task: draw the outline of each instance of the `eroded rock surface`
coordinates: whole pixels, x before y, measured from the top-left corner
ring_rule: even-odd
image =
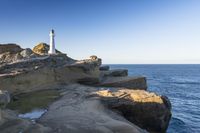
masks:
[[[103,71],[101,71],[101,76],[104,77],[119,77],[128,76],[128,70],[126,69],[113,69],[115,70],[111,70],[107,71],[109,70]]]
[[[3,110],[10,101],[10,94],[6,91],[4,91],[0,90],[0,124],[3,123],[3,119],[2,108]]]
[[[44,125],[48,127],[52,127],[53,131],[54,132],[65,133],[66,131],[69,133],[116,133],[114,132],[121,133],[146,133],[146,132],[116,113],[112,111],[111,111],[107,108],[102,103],[99,97],[94,96],[92,93],[98,91],[98,88],[91,87],[74,84],[75,85],[66,86],[62,89],[67,90],[62,93],[63,97],[57,101],[50,105],[48,112],[42,116],[39,120],[39,123]]]
[[[9,95],[8,91],[4,91],[0,90],[0,109],[2,106],[6,106],[10,101],[10,93]]]
[[[38,57],[39,55],[36,54],[32,52],[32,50],[28,48],[24,49],[22,49],[19,45],[13,44],[3,44],[1,45],[0,43],[0,65],[4,65],[4,64],[16,62],[22,60]]]
[[[90,79],[99,80],[99,66],[101,65],[101,61],[100,59],[94,60],[89,60],[91,59],[86,60],[78,61],[72,59],[68,57],[64,54],[59,54],[57,55],[52,55],[41,57],[40,57],[33,59],[25,60],[9,64],[3,65],[5,66],[0,67],[0,84],[2,88],[7,90],[11,93],[21,93],[24,91],[30,91],[44,89],[49,89],[47,88],[58,84],[66,84],[80,81],[84,81],[84,79]]]
[[[98,86],[113,87],[123,87],[131,89],[137,89],[146,90],[147,88],[146,78],[144,77],[104,77],[98,85]]]
[[[107,65],[102,65],[104,66],[100,66],[99,70],[102,71],[107,71],[111,68]]]
[[[122,88],[116,89],[99,91],[95,93],[102,97],[102,100],[105,105],[109,108],[119,113],[123,116],[128,120],[141,127],[142,128],[147,130],[151,132],[164,133],[167,129],[171,116],[171,105],[168,99],[165,97],[154,94],[156,93],[152,93],[142,90],[131,90]]]
[[[0,54],[8,52],[13,53],[17,53],[23,50],[19,45],[15,44],[0,44]]]
[[[52,133],[56,132],[63,133],[86,133],[90,132],[101,133],[146,133],[145,129],[151,132],[165,132],[167,128],[171,115],[171,105],[169,100],[165,96],[161,96],[145,91],[147,89],[146,78],[144,77],[128,77],[128,70],[107,70],[107,67],[102,70],[100,69],[101,63],[101,59],[94,55],[88,59],[82,60],[75,60],[57,51],[57,54],[53,55],[47,55],[49,47],[47,44],[41,43],[32,50],[30,49],[23,49],[16,45],[2,46],[0,44],[0,48],[4,48],[0,52],[0,85],[2,92],[8,91],[13,97],[25,93],[31,93],[38,91],[51,89],[58,92],[62,97],[50,105],[47,112],[38,120],[34,123],[28,120],[17,117],[17,113],[6,109],[2,109],[3,114],[0,118],[0,132],[5,133],[11,131],[15,133],[24,132]],[[8,101],[3,93],[0,93],[0,103],[6,103]],[[121,88],[102,88],[107,90],[100,91],[102,86],[105,87],[123,87]],[[84,86],[76,83],[93,86],[97,86],[95,87]]]
[[[43,125],[36,123],[35,123],[32,121],[20,118],[16,115],[16,113],[10,110],[2,110],[2,120],[0,122],[0,132],[3,133],[50,133],[52,131],[51,128],[43,126]]]

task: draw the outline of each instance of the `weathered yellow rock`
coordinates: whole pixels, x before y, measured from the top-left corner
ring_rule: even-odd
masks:
[[[144,102],[142,103],[149,102],[153,102],[163,104],[163,100],[162,100],[161,96],[154,94],[156,93],[152,93],[142,90],[132,90],[126,89],[122,89],[120,90],[116,91],[118,92],[113,92],[109,90],[102,90],[97,92],[98,95],[105,97],[117,97],[121,98],[125,97],[132,100],[132,101],[137,102]]]
[[[41,55],[46,54],[48,53],[49,47],[46,43],[40,43],[34,47],[33,50],[34,53],[39,54]]]
[[[49,45],[45,43],[40,43],[33,48],[33,52],[37,54],[42,55],[48,54],[49,49]],[[62,53],[60,51],[56,50],[56,53]]]
[[[121,114],[128,120],[139,126],[144,129],[148,130],[148,131],[157,133],[161,133],[166,131],[171,117],[171,104],[167,97],[163,96],[156,95],[155,93],[148,92],[144,90],[131,90],[123,88],[112,88],[111,90],[107,90],[97,91],[96,94],[101,97],[102,100],[105,105]]]

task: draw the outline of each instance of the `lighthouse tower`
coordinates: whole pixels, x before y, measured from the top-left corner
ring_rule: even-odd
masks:
[[[50,32],[49,37],[50,35],[50,47],[48,53],[51,54],[56,54],[55,45],[54,36],[55,36],[53,28]]]

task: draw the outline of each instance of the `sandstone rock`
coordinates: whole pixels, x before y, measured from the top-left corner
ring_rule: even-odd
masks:
[[[113,87],[123,87],[131,89],[137,89],[146,90],[147,88],[146,78],[144,77],[103,77],[103,78],[99,84],[98,85],[98,86]]]
[[[102,104],[99,98],[94,97],[90,96],[91,93],[97,91],[97,88],[90,87],[86,86],[81,86],[76,84],[72,85],[64,86],[63,90],[65,90],[62,94],[63,96],[57,101],[51,104],[48,111],[38,120],[39,123],[45,125],[54,129],[53,132],[66,133],[80,133],[145,133],[147,132],[143,130],[138,127],[132,123],[123,118],[123,117],[108,109]]]
[[[33,48],[33,52],[37,54],[42,55],[48,54],[49,49],[49,45],[45,43],[40,43]],[[62,53],[60,51],[56,50],[56,53]]]
[[[51,55],[23,61],[18,62],[5,65],[1,67],[0,68],[0,86],[12,93],[21,93],[23,92],[44,89],[53,86],[57,84],[67,84],[73,82],[85,82],[89,83],[90,79],[99,80],[99,65],[102,63],[98,61],[100,60],[94,60],[76,61],[69,58],[65,55],[63,54],[60,54],[56,55]]]
[[[19,46],[15,44],[8,44],[4,45],[0,45],[0,64],[10,63],[18,61],[22,59],[34,57],[32,55],[33,53],[31,49],[27,48],[28,49],[23,49]]]
[[[89,59],[93,60],[97,60],[99,58],[95,55],[93,55],[89,57],[91,58]]]
[[[2,121],[0,121],[0,132],[3,133],[23,133],[21,132],[28,133],[51,133],[51,128],[43,126],[43,125],[36,123],[34,123],[29,120],[23,119],[18,117],[16,113],[10,110],[2,110]]]
[[[15,44],[0,44],[0,54],[7,52],[11,53],[14,54],[12,53],[17,53],[23,50],[19,45]]]
[[[151,132],[162,133],[164,133],[167,129],[171,116],[171,105],[169,101],[166,97],[159,96],[154,93],[150,93],[143,90],[130,90],[122,88],[118,88],[120,89],[112,89],[111,91],[107,90],[100,91],[95,94],[97,94],[101,97],[104,104],[109,108],[116,111],[126,118],[126,119],[142,128],[147,130]]]
[[[29,48],[27,48],[23,50],[20,52],[20,55],[24,58],[30,58],[30,57],[33,53],[31,49]]]
[[[94,85],[99,83],[99,78],[97,77],[93,78],[95,77],[86,77],[84,78],[78,79],[77,82],[81,84],[88,85]]]
[[[100,66],[99,70],[102,71],[107,71],[111,68],[107,65],[103,66]]]
[[[9,91],[4,91],[0,90],[0,107],[3,106],[5,107],[10,101],[10,96],[8,92]]]
[[[49,48],[48,44],[42,43],[33,48],[33,52],[29,49],[24,50],[13,45],[12,48],[2,48],[0,55],[0,85],[3,89],[8,91],[12,95],[31,92],[36,90],[57,89],[62,92],[62,97],[50,105],[48,111],[38,120],[34,124],[27,120],[18,118],[16,113],[11,113],[7,110],[1,110],[3,115],[0,121],[0,132],[5,133],[11,131],[15,133],[24,132],[30,132],[47,133],[56,132],[65,133],[66,131],[70,133],[86,133],[90,132],[101,133],[111,133],[115,132],[122,133],[147,133],[142,128],[146,129],[151,132],[165,132],[171,116],[171,105],[167,97],[161,96],[161,97],[153,93],[149,93],[145,91],[114,88],[110,88],[112,91],[99,91],[99,87],[91,87],[74,84],[72,83],[80,83],[89,85],[93,85],[115,87],[124,87],[132,89],[138,89],[145,90],[147,87],[146,82],[146,78],[142,77],[127,77],[129,71],[125,70],[116,70],[106,71],[105,68],[100,72],[101,59],[93,55],[89,59],[77,61],[70,58],[58,51],[61,54],[47,55]],[[0,95],[0,103],[6,104],[10,100],[6,92],[2,91]],[[65,86],[70,83],[72,85]]]
[[[22,59],[23,58],[20,54],[20,53],[11,54],[10,52],[6,52],[1,54],[0,55],[0,64],[2,64],[14,62]]]
[[[10,101],[10,96],[8,92],[6,91],[4,91],[0,90],[0,124],[3,122],[2,109],[3,108],[7,107],[6,106]]]
[[[104,77],[108,77],[108,76],[112,77],[116,77],[127,76],[128,74],[128,70],[126,69],[114,69],[116,70],[102,71],[101,73],[103,78]]]

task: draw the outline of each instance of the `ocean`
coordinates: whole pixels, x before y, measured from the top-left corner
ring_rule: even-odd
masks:
[[[172,117],[168,128],[167,133],[200,133],[200,65],[110,65],[111,69],[128,69],[129,72],[129,76],[143,76],[147,77],[148,90],[151,91],[155,92],[155,93],[167,96],[170,100],[172,104]]]

